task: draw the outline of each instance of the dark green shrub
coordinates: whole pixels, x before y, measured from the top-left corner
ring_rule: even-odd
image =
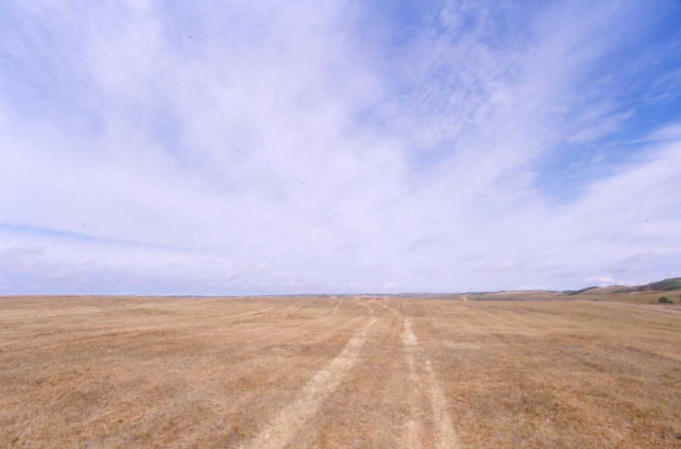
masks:
[[[658,303],[665,304],[672,304],[673,302],[673,301],[664,296],[662,296],[658,298]]]

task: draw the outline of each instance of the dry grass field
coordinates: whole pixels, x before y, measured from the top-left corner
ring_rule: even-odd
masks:
[[[268,298],[228,299],[64,297],[0,298],[0,448],[12,448],[558,448],[681,448],[681,307],[578,301],[525,302],[339,298]]]

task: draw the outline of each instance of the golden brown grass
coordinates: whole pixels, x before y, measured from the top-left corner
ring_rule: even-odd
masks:
[[[381,448],[400,447],[529,448],[533,447],[598,448],[681,448],[681,315],[677,306],[654,306],[578,301],[525,302],[334,298],[268,298],[224,299],[75,297],[55,298],[0,298],[0,448],[152,447],[221,448],[283,447],[296,448]]]

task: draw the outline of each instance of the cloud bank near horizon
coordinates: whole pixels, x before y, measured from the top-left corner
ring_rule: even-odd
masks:
[[[448,291],[580,287],[588,284],[639,283],[680,274],[681,260],[681,4],[663,1],[653,10],[643,2],[514,4],[510,2],[346,2],[221,2],[192,5],[170,2],[134,1],[100,5],[46,1],[6,3],[0,23],[0,293],[87,293],[220,294],[382,291]]]

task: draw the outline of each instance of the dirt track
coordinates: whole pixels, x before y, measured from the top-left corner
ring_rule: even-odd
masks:
[[[98,447],[295,448],[640,447],[678,447],[681,440],[681,351],[681,316],[652,308],[590,303],[532,303],[341,298],[271,299],[25,298],[0,300],[0,447]]]

